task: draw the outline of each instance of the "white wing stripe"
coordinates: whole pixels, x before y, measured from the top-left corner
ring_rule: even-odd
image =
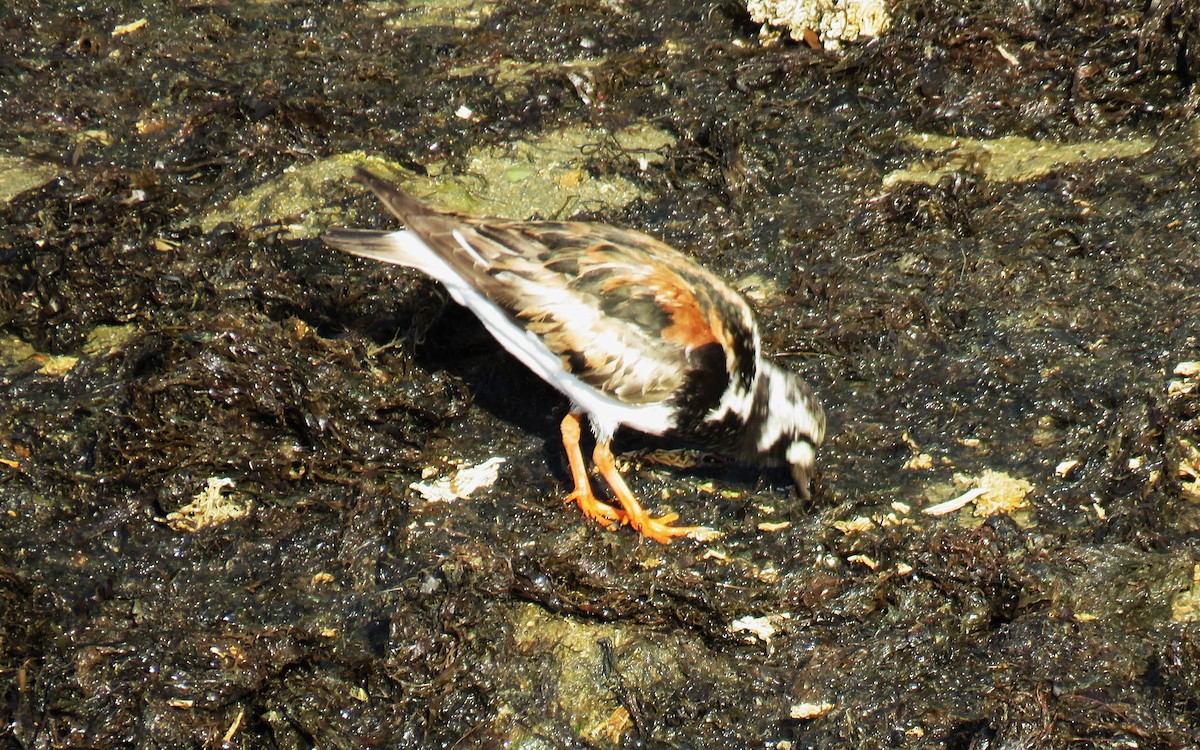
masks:
[[[630,404],[617,400],[574,376],[563,368],[561,359],[548,348],[536,334],[526,330],[460,276],[411,231],[399,231],[388,236],[402,249],[395,262],[420,269],[445,285],[455,301],[471,310],[508,352],[570,399],[576,407],[588,413],[598,439],[608,439],[622,423],[644,433],[659,435],[674,427],[673,410],[665,403]],[[469,249],[469,245],[455,232],[456,239]]]

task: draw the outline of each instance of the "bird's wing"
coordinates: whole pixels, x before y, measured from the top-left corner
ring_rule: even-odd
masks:
[[[716,278],[668,246],[642,233],[593,224],[544,222],[530,223],[472,221],[456,237],[487,260],[486,270],[473,276],[474,285],[539,337],[575,377],[629,404],[660,401],[677,392],[686,378],[705,377],[722,387],[734,367],[735,326],[753,320],[741,299]]]
[[[626,404],[644,404],[664,400],[677,392],[687,378],[709,378],[718,389],[748,364],[752,378],[757,351],[739,351],[737,347],[757,346],[757,330],[748,304],[722,281],[679,252],[644,233],[580,222],[523,222],[474,218],[436,210],[362,169],[358,175],[399,219],[464,280],[542,341],[574,377]]]

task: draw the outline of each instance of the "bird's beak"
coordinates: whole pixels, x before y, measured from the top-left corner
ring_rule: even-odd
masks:
[[[798,462],[791,464],[791,474],[799,494],[802,499],[806,501],[811,500],[811,492],[810,488],[812,471],[812,464]]]

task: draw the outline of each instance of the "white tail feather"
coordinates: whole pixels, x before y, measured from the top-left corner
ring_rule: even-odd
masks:
[[[413,232],[406,230],[391,232],[364,230],[334,229],[323,235],[328,244],[354,255],[418,270],[443,283],[454,300],[472,311],[505,349],[589,414],[593,429],[601,440],[608,440],[621,423],[646,433],[660,435],[674,424],[670,407],[663,403],[627,404],[579,380],[564,368],[559,356],[551,352],[537,335],[528,331],[461,277],[452,267]]]
[[[354,255],[418,270],[446,284],[463,284],[462,280],[441,257],[413,232],[406,230],[390,232],[368,230],[334,229],[324,235],[325,242],[341,250]]]

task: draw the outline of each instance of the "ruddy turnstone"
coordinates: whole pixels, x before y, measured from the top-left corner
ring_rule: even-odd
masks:
[[[560,427],[575,488],[566,499],[577,503],[585,515],[610,528],[626,523],[653,540],[667,544],[673,537],[699,534],[704,528],[673,525],[679,515],[649,516],[616,469],[609,442],[618,426],[705,446],[743,460],[770,465],[788,464],[800,493],[807,498],[816,449],[824,439],[825,413],[811,389],[802,379],[761,355],[759,330],[748,302],[723,281],[681,253],[644,233],[594,223],[541,221],[529,222],[471,217],[434,209],[360,167],[355,174],[407,228],[396,232],[335,228],[323,237],[328,244],[352,254],[419,270],[442,283],[456,302],[470,309],[505,349],[570,400],[571,408]],[[580,417],[586,413],[595,436],[594,463],[621,507],[601,501],[593,494],[580,445]]]

